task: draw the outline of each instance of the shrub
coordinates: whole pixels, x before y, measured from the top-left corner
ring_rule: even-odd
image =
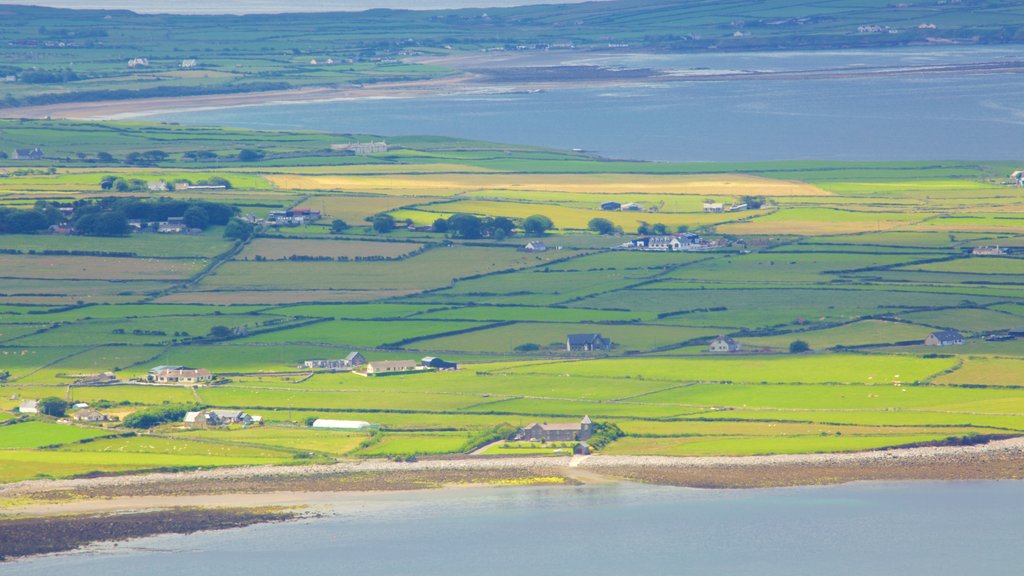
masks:
[[[789,353],[801,353],[806,352],[810,350],[810,346],[806,341],[800,340],[796,340],[791,342],[789,346]]]
[[[198,407],[194,405],[172,404],[167,405],[157,406],[144,409],[133,413],[125,417],[123,422],[124,426],[129,428],[146,429],[151,428],[160,424],[182,420],[186,413]]]
[[[65,401],[57,397],[47,397],[38,401],[38,411],[42,414],[55,417],[61,417],[65,415],[68,405]]]

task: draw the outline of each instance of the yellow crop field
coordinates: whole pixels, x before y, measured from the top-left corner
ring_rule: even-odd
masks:
[[[901,230],[907,230],[914,224],[928,217],[926,213],[859,212],[821,208],[797,208],[783,210],[742,222],[726,224],[718,227],[718,232],[726,234],[761,234],[824,235]]]
[[[412,205],[440,201],[446,198],[434,197],[402,196],[335,195],[333,196],[314,196],[301,203],[298,207],[316,210],[320,211],[328,221],[334,219],[340,219],[351,225],[361,225],[367,217]]]
[[[267,175],[267,179],[280,188],[304,190],[330,190],[383,193],[405,195],[425,195],[450,196],[483,189],[525,190],[598,194],[646,193],[657,194],[796,196],[827,196],[832,194],[810,184],[740,175],[712,176],[637,174],[468,174],[372,176],[350,175],[321,176],[281,174]]]

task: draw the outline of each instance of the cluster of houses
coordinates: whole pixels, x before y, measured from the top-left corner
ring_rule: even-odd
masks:
[[[164,221],[155,221],[147,222],[137,219],[128,220],[128,224],[135,232],[153,232],[161,234],[185,234],[196,235],[201,234],[204,230],[197,228],[190,228],[185,222],[184,217],[169,217]]]
[[[458,363],[449,362],[437,357],[427,356],[418,361],[414,360],[394,360],[378,361],[366,363],[362,370],[354,373],[366,376],[376,376],[432,370],[458,370]]]
[[[337,152],[345,152],[353,154],[357,156],[363,156],[371,154],[388,152],[389,146],[386,141],[381,141],[361,142],[341,144],[331,144],[330,149]]]
[[[1009,248],[996,246],[977,246],[971,249],[971,256],[1004,256],[1009,254]]]
[[[150,67],[150,60],[146,57],[136,57],[128,60],[127,65],[129,69],[142,68]],[[178,67],[182,69],[193,69],[197,67],[197,63],[196,59],[190,59],[184,59],[180,62]]]
[[[318,221],[322,218],[321,212],[307,208],[294,208],[286,210],[271,211],[266,219],[265,223],[272,226],[296,226],[303,225]]]
[[[312,369],[319,369],[333,371],[349,370],[366,364],[366,359],[359,351],[352,351],[345,358],[339,359],[317,359],[304,361],[302,367]]]
[[[735,212],[747,210],[749,206],[745,203],[728,205],[718,202],[706,201],[703,205],[703,211],[706,213],[712,213]]]
[[[147,381],[151,383],[164,384],[199,385],[210,382],[214,379],[211,371],[201,368],[193,368],[186,366],[177,366],[161,365],[150,370],[147,375]]]
[[[71,416],[72,419],[78,422],[94,424],[100,424],[106,422],[114,422],[119,421],[119,417],[104,414],[92,408],[86,403],[76,403],[72,407],[75,411]],[[21,403],[18,408],[18,412],[22,414],[39,414],[39,400],[26,400]]]
[[[15,149],[10,156],[12,160],[41,160],[45,158],[43,150],[37,146],[33,148],[23,148]]]
[[[656,236],[648,236],[634,239],[615,248],[621,250],[644,251],[673,252],[687,252],[709,250],[715,246],[695,233],[684,232],[675,234]]]
[[[635,212],[644,211],[644,208],[641,204],[633,202],[627,203],[622,203],[614,201],[607,201],[600,204],[601,210],[610,211],[631,211]]]

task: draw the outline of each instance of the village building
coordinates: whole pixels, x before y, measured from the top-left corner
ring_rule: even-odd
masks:
[[[600,210],[612,211],[621,210],[622,204],[618,202],[612,201],[608,201],[600,204]]]
[[[179,66],[180,68],[185,69],[192,69],[196,68],[197,64],[197,60],[193,58],[194,59],[183,59]]]
[[[362,421],[344,420],[322,419],[316,419],[312,424],[312,428],[349,430],[360,430],[370,428],[371,424],[368,422]]]
[[[523,246],[523,251],[528,252],[545,252],[549,249],[544,242],[538,241],[532,241]]]
[[[723,203],[709,202],[704,202],[703,207],[703,211],[707,213],[720,213],[724,211]]]
[[[73,385],[84,386],[98,386],[115,384],[119,382],[117,375],[109,371],[108,371],[97,374],[84,375],[74,381]]]
[[[279,225],[295,226],[315,222],[321,219],[322,215],[320,211],[304,208],[297,208],[288,210],[276,210],[268,213],[267,222],[272,225]]]
[[[556,423],[552,424],[542,423],[532,423],[520,429],[513,435],[512,440],[517,441],[562,442],[585,441],[593,437],[593,424],[589,416],[584,416],[579,423]]]
[[[73,419],[80,422],[94,423],[105,422],[109,420],[109,419],[106,415],[95,410],[87,409],[89,408],[80,410],[73,415]]]
[[[600,333],[591,333],[587,334],[568,334],[566,341],[566,350],[570,352],[593,351],[609,351],[612,347],[612,343],[610,339],[604,338]]]
[[[975,256],[1002,256],[1008,253],[1008,249],[998,246],[979,246],[975,247],[971,250],[971,254]]]
[[[37,400],[28,400],[22,402],[18,408],[18,412],[24,414],[35,414],[39,413],[38,402]]]
[[[240,423],[246,426],[255,422],[261,422],[263,418],[257,417],[253,417],[243,411],[235,410],[218,409],[214,410],[193,411],[187,412],[183,420],[185,424],[191,427],[197,428],[219,426],[223,426]]]
[[[1018,170],[1011,173],[1010,177],[1014,184],[1018,186],[1024,187],[1024,170]]]
[[[133,58],[128,61],[128,68],[149,67],[150,64],[148,58],[142,57],[137,58]]]
[[[733,338],[722,335],[711,341],[709,345],[709,351],[713,353],[726,353],[737,352],[741,350],[741,344]]]
[[[928,335],[924,341],[924,344],[928,346],[941,346],[962,345],[966,342],[963,337],[959,332],[952,330],[947,330],[943,331],[937,331]]]
[[[379,361],[367,363],[365,371],[367,375],[382,375],[407,372],[416,370],[419,365],[415,360],[395,360],[391,361]]]
[[[640,204],[631,202],[629,203],[623,204],[619,207],[621,211],[642,211],[644,207]]]
[[[355,351],[350,353],[343,359],[332,359],[322,360],[320,359],[304,361],[303,366],[306,368],[317,369],[340,370],[352,368],[363,365],[367,362],[360,352]]]
[[[709,249],[713,246],[694,233],[685,232],[671,235],[641,237],[622,244],[616,249],[627,250],[668,252],[687,251],[697,251]]]
[[[45,158],[43,151],[38,147],[33,148],[15,149],[11,157],[12,160],[40,160]]]
[[[211,372],[205,369],[198,369],[185,366],[165,366],[161,365],[154,368],[149,371],[147,379],[151,382],[160,383],[193,384],[198,384],[211,381],[213,378]]]
[[[445,361],[443,359],[436,357],[428,356],[421,359],[421,365],[426,368],[431,368],[441,370],[457,370],[459,364]]]
[[[386,153],[389,149],[388,143],[381,141],[361,142],[342,144],[332,144],[330,147],[332,151],[350,152],[357,156],[367,155],[377,153]]]

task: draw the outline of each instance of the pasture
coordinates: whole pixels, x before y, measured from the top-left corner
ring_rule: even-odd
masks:
[[[239,137],[285,155],[242,166],[172,165],[131,170],[133,174],[193,179],[223,174],[238,185],[202,195],[258,217],[296,205],[323,211],[323,220],[310,226],[258,228],[251,239],[225,239],[219,226],[196,236],[142,234],[114,237],[0,233],[0,409],[0,481],[112,472],[457,453],[470,438],[501,425],[577,421],[584,415],[620,426],[627,436],[605,447],[612,454],[728,455],[862,450],[938,441],[957,435],[1024,433],[1024,344],[1009,332],[1024,325],[1019,194],[997,184],[1005,165],[915,163],[654,164],[602,161],[582,154],[435,138],[409,138],[387,156],[328,156],[322,151],[343,135],[242,132],[139,124],[123,126],[121,135],[87,132],[114,142],[135,131],[139,138],[174,138],[193,130],[196,143]],[[133,437],[101,438],[127,430],[117,421],[103,429],[15,413],[22,401],[50,396],[88,404],[116,417],[167,403],[238,409],[263,417],[264,426],[195,430],[173,421]],[[108,166],[60,166],[57,174],[27,173],[0,181],[0,207],[31,208],[40,197],[63,203],[104,196],[96,185]],[[460,364],[456,371],[422,371],[378,377],[305,368],[304,360],[343,358],[355,350],[371,361],[440,358]],[[687,227],[714,244],[699,252],[617,251],[641,222]],[[421,225],[455,212],[516,219],[511,236],[468,238],[403,226],[406,217]],[[156,386],[131,381],[159,364],[206,368],[217,376],[217,384]],[[369,421],[379,433],[310,429],[312,417]],[[748,196],[765,199],[765,209],[715,214],[702,212],[705,199],[730,204]],[[612,341],[611,350],[567,351],[566,337],[595,332]],[[923,338],[937,329],[957,330],[968,339],[964,346],[925,347]],[[549,216],[557,228],[537,237],[524,235],[522,218],[534,214]],[[740,352],[711,354],[707,343],[723,334],[741,343]],[[585,230],[591,217],[606,218],[623,230],[607,237]],[[365,220],[385,212],[397,220],[396,230],[376,231]],[[120,381],[111,385],[75,384],[76,380],[110,370]],[[999,257],[969,256],[971,247],[998,245],[1012,249]],[[606,200],[640,203],[639,212],[599,210]],[[491,453],[552,453],[553,447],[517,447]],[[342,234],[329,233],[334,218],[351,225]],[[524,244],[543,240],[547,251],[525,252]],[[789,353],[795,340],[807,342],[810,351]]]

